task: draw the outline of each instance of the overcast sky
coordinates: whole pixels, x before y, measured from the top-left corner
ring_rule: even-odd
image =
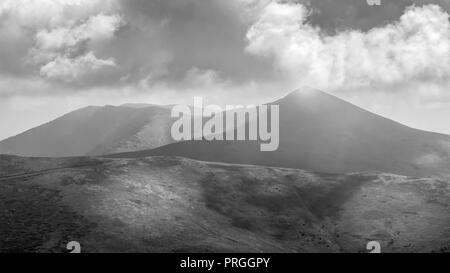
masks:
[[[450,0],[382,0],[381,6],[370,6],[362,0],[126,0],[0,0],[0,139],[14,135],[76,109],[89,105],[121,104],[130,102],[166,104],[179,103],[192,103],[194,95],[202,95],[209,103],[261,103],[279,98],[298,87],[306,85],[324,90],[374,112],[413,127],[450,134]]]

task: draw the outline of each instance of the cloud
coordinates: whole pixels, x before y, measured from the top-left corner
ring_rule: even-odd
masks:
[[[68,58],[64,56],[59,56],[42,67],[41,66],[40,73],[41,75],[49,79],[56,80],[63,82],[74,82],[89,75],[90,76],[105,68],[111,68],[116,66],[114,60],[110,58],[105,60],[96,58],[92,52],[90,52],[85,55],[79,56],[75,58]]]
[[[429,154],[425,154],[421,156],[415,160],[415,163],[421,167],[431,168],[435,168],[439,167],[440,164],[445,163],[445,159],[447,158],[444,158],[435,153],[431,153]]]
[[[0,3],[0,17],[2,22],[7,23],[16,27],[32,28],[51,27],[59,26],[64,24],[82,19],[101,12],[110,12],[116,10],[118,7],[118,2],[115,0],[2,0]]]
[[[35,38],[35,45],[29,52],[30,62],[40,65],[40,75],[52,80],[57,80],[68,83],[77,82],[83,80],[86,75],[92,75],[105,68],[117,66],[113,58],[100,59],[95,56],[92,50],[101,43],[112,39],[118,29],[123,23],[122,17],[116,14],[112,15],[99,14],[88,18],[85,22],[62,27],[55,28],[50,30],[44,29],[36,33]]]
[[[248,44],[246,50],[250,54],[267,58],[272,58],[277,68],[289,78],[299,84],[305,84],[327,89],[371,87],[391,87],[414,82],[422,82],[442,83],[443,87],[448,86],[450,75],[450,29],[449,14],[437,5],[414,6],[407,8],[398,21],[379,27],[374,28],[367,32],[356,30],[348,30],[339,32],[333,35],[326,34],[319,27],[310,25],[307,20],[311,12],[305,5],[298,3],[273,1],[261,11],[257,20],[251,27],[247,34]]]
[[[85,42],[96,43],[109,40],[113,38],[115,33],[122,24],[123,22],[122,17],[116,14],[111,15],[99,14],[94,16],[89,17],[86,22],[78,24],[50,29],[43,29],[36,33],[35,38],[35,46],[31,51],[40,51],[57,52],[78,47]]]
[[[124,22],[118,11],[119,6],[116,0],[1,0],[0,5],[0,38],[3,42],[0,46],[0,73],[20,76],[25,79],[41,75],[48,80],[58,80],[67,75],[65,83],[84,82],[81,77],[89,73],[99,72],[104,67],[115,65],[110,56],[99,58],[97,54],[104,55],[102,49],[103,43],[114,38],[116,32]],[[55,67],[62,71],[55,71]],[[78,70],[83,68],[85,72]]]
[[[0,74],[12,74],[18,77],[42,77],[49,81],[57,81],[76,88],[98,85],[138,85],[142,80],[165,81],[169,85],[184,81],[185,74],[194,68],[206,71],[219,71],[223,78],[242,83],[257,78],[264,80],[271,78],[271,70],[268,62],[247,54],[243,50],[245,43],[244,39],[250,19],[250,11],[261,7],[262,1],[256,0],[211,1],[195,0],[170,0],[164,1],[146,0],[0,0]],[[62,82],[60,77],[66,73],[50,73],[50,68],[65,64],[76,68],[89,52],[98,60],[113,60],[117,69],[111,70],[109,66],[101,66],[106,69],[87,69],[92,73],[99,73],[103,75],[96,81],[85,73],[68,73],[79,78],[70,77]],[[99,62],[82,62],[95,64]],[[108,78],[104,72],[110,73]],[[247,10],[241,13],[241,8]]]
[[[399,18],[403,11],[403,4],[385,3],[377,12],[360,0],[282,0],[234,0],[230,1],[176,0],[0,0],[0,75],[18,79],[39,78],[49,84],[55,83],[61,92],[72,92],[104,86],[114,90],[126,86],[139,92],[149,92],[153,86],[169,86],[181,92],[217,85],[213,90],[255,84],[279,86],[286,92],[292,87],[305,84],[314,85],[322,89],[374,86],[383,91],[386,86],[405,89],[406,84],[421,81],[422,86],[429,82],[434,86],[448,85],[448,25],[447,12],[433,5],[410,8]],[[353,13],[347,16],[340,11],[347,4]],[[425,4],[432,0],[404,0]],[[363,18],[367,13],[372,16],[369,23]],[[385,18],[397,21],[386,24]],[[329,31],[334,26],[337,32]],[[390,10],[396,11],[384,16]]]
[[[222,77],[238,82],[244,82],[256,78],[263,80],[270,78],[271,69],[268,62],[245,53],[244,50],[246,43],[244,38],[251,20],[250,15],[250,9],[256,8],[258,0],[233,0],[229,1],[217,0],[169,0],[165,1],[147,0],[136,0],[132,1],[123,1],[123,12],[129,28],[123,32],[121,36],[129,38],[124,43],[135,52],[141,52],[136,63],[131,64],[129,60],[135,57],[132,52],[126,56],[125,62],[129,65],[134,77],[139,76],[141,79],[161,68],[142,64],[142,58],[150,59],[147,63],[156,63],[163,55],[166,62],[162,64],[171,76],[162,79],[172,81],[182,81],[186,72],[195,67],[204,70],[211,70],[220,71]],[[120,57],[117,63],[121,63]]]

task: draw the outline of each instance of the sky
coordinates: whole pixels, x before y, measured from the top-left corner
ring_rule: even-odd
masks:
[[[255,104],[273,101],[302,86],[309,86],[325,91],[356,104],[368,110],[416,128],[450,134],[450,0],[381,0],[380,6],[371,6],[364,0],[83,0],[0,0],[0,140],[9,137],[49,121],[73,110],[90,105],[119,105],[125,103],[152,103],[156,104],[193,103],[193,96],[203,96],[206,103]]]

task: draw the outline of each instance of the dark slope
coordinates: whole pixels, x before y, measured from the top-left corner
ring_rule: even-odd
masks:
[[[450,248],[449,183],[435,179],[417,179],[373,172],[335,175],[297,170],[201,162],[175,157],[159,157],[136,159],[102,159],[96,158],[38,159],[0,156],[0,212],[0,252],[65,252],[66,243],[74,240],[81,243],[82,252],[334,252],[367,252],[366,246],[369,241],[379,241],[383,252],[448,252]]]

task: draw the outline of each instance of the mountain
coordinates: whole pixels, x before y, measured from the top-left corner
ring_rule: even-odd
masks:
[[[155,148],[173,142],[170,133],[170,129],[173,121],[170,116],[170,111],[169,107],[141,104],[129,104],[121,106],[87,107],[74,111],[48,123],[27,131],[23,133],[0,142],[0,153],[26,156],[47,157],[81,156],[86,155],[99,155]]]
[[[169,145],[150,150],[112,155],[111,157],[131,158],[163,155],[181,156],[199,160],[293,168],[324,172],[344,173],[366,171],[379,171],[406,175],[419,176],[450,175],[450,136],[418,130],[400,124],[367,111],[329,94],[309,88],[305,88],[294,92],[271,104],[280,106],[280,144],[278,150],[271,152],[261,152],[259,141],[188,141]]]
[[[450,252],[450,188],[447,181],[435,179],[420,179],[375,172],[344,174],[326,174],[300,170],[203,162],[177,157],[154,157],[133,159],[77,158],[26,158],[11,156],[0,156],[0,252],[67,252],[66,246],[71,240],[81,243],[81,252],[253,252],[368,252],[365,247],[369,241],[379,241],[382,252]]]
[[[423,131],[411,128],[369,112],[331,95],[311,88],[304,88],[293,92],[284,98],[269,104],[280,105],[280,144],[278,150],[271,152],[261,152],[259,141],[190,141],[174,143],[170,134],[171,125],[175,121],[170,116],[171,106],[159,106],[148,104],[127,104],[120,106],[88,107],[70,113],[60,118],[11,138],[0,142],[0,154],[11,154],[24,156],[55,157],[114,154],[110,157],[119,157],[130,158],[157,155],[181,156],[199,160],[293,168],[324,172],[344,173],[366,171],[379,171],[420,177],[431,176],[446,176],[450,174],[450,136]]]
[[[119,106],[124,107],[125,107],[137,109],[152,107],[157,107],[171,110],[173,106],[174,105],[158,105],[154,104],[138,103],[126,103]]]

